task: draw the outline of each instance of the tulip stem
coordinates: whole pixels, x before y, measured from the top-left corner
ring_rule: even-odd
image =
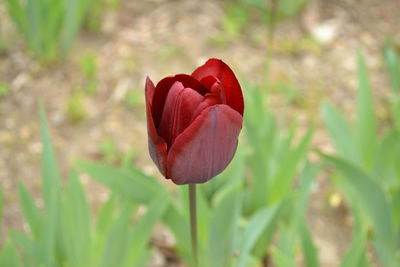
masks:
[[[189,199],[190,219],[191,240],[192,246],[193,266],[198,267],[198,254],[197,233],[197,222],[196,201],[196,184],[189,184]]]

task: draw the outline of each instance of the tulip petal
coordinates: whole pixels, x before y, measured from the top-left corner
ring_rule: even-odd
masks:
[[[221,82],[214,76],[207,76],[203,78],[202,78],[200,82],[208,88],[209,88],[210,92],[218,96],[219,97],[221,102],[220,103],[226,104],[226,97],[224,89]]]
[[[166,141],[169,148],[176,138],[182,131],[188,127],[192,120],[192,117],[198,105],[203,101],[204,97],[196,91],[190,88],[185,88],[181,82],[175,82],[170,89],[166,99],[158,130],[159,135]]]
[[[167,77],[161,80],[156,86],[154,91],[154,95],[152,99],[152,112],[155,126],[158,128],[161,118],[162,113],[164,109],[165,102],[169,91],[172,85],[177,81],[182,83],[185,88],[191,88],[196,91],[203,95],[204,95],[208,92],[207,88],[198,81],[191,76],[186,74],[179,74]]]
[[[242,115],[244,110],[244,103],[240,85],[232,70],[221,60],[213,58],[208,60],[205,64],[201,66],[194,71],[191,76],[198,80],[200,80],[208,76],[215,76],[219,80],[220,80],[225,90],[226,99],[227,105],[228,105],[237,111]]]
[[[152,159],[157,166],[160,171],[163,175],[166,175],[167,149],[167,145],[163,138],[159,136],[157,132],[155,127],[151,110],[151,105],[152,99],[155,89],[153,82],[147,77],[145,86],[146,108],[147,121],[148,135],[148,141],[149,153]]]
[[[238,138],[242,125],[243,117],[236,111],[230,107],[224,104],[220,104],[209,107],[205,110],[193,121],[191,125],[182,132],[176,139],[168,153],[167,166],[167,177],[171,179],[177,184],[200,183],[205,182],[224,170],[232,159],[237,147]]]

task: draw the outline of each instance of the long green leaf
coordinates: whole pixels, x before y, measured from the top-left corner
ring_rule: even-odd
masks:
[[[28,262],[35,262],[37,265],[40,261],[40,257],[41,257],[39,249],[40,249],[36,244],[38,243],[29,238],[24,234],[19,232],[11,231],[9,235],[14,244],[21,248],[24,253],[25,257],[25,263]]]
[[[384,57],[387,69],[388,69],[389,75],[390,77],[393,90],[396,93],[400,93],[400,62],[398,56],[395,51],[392,44],[388,42],[385,46],[384,49]]]
[[[43,192],[46,209],[48,209],[53,205],[50,198],[55,197],[60,195],[60,176],[53,147],[49,133],[48,128],[45,111],[43,106],[40,106],[40,126],[41,142],[43,147],[42,158],[42,170]]]
[[[119,194],[121,194],[126,197],[137,203],[149,203],[156,196],[164,195],[168,199],[168,194],[165,188],[158,183],[155,178],[147,176],[137,170],[119,169],[103,164],[99,163],[79,162],[77,165],[80,170],[88,174],[92,178],[108,187]]]
[[[208,260],[206,266],[214,267],[229,266],[233,255],[233,243],[235,238],[234,234],[237,226],[237,223],[241,209],[242,199],[241,195],[236,191],[225,197],[215,208],[210,221],[210,226],[208,252],[207,251]]]
[[[190,262],[191,253],[191,249],[189,223],[188,217],[184,216],[181,211],[177,206],[176,203],[171,203],[168,208],[164,215],[163,221],[172,232],[177,240],[177,249],[179,253],[186,261]]]
[[[130,242],[128,257],[125,266],[135,266],[140,267],[140,264],[144,259],[143,255],[145,255],[154,226],[163,215],[165,211],[169,204],[161,197],[153,199],[152,203],[148,207],[146,214],[139,219],[135,225],[132,233],[129,238],[129,244]]]
[[[9,267],[17,267],[22,266],[20,258],[16,249],[13,243],[9,241],[6,245],[4,249],[1,251],[0,252],[0,266]]]
[[[110,230],[108,234],[107,240],[104,248],[102,260],[100,266],[108,267],[109,266],[122,266],[123,263],[128,252],[127,250],[129,233],[129,225],[134,212],[136,208],[131,202],[125,201],[123,206],[119,217],[116,222]]]
[[[67,261],[70,265],[77,266],[88,266],[89,250],[91,246],[91,235],[90,212],[83,188],[78,179],[76,172],[70,174],[66,197],[63,200],[63,211],[61,215],[62,234],[63,246],[65,248]]]
[[[49,200],[50,206],[46,209],[46,213],[45,218],[43,225],[43,231],[40,237],[40,242],[41,262],[46,266],[55,266],[57,259],[57,244],[59,232],[60,221],[60,195],[57,194],[57,191],[51,191],[50,199]]]
[[[239,267],[243,267],[248,266],[247,262],[250,257],[250,254],[257,240],[260,238],[261,234],[272,221],[276,214],[278,209],[276,205],[274,205],[260,210],[252,216],[247,225],[244,231],[243,239],[238,249],[240,254],[236,266]]]
[[[330,156],[324,156],[328,161],[335,165],[338,170],[343,173],[346,178],[348,183],[352,186],[357,198],[364,209],[373,225],[376,235],[376,239],[377,243],[380,248],[378,252],[383,263],[390,264],[394,258],[394,243],[393,236],[394,234],[392,224],[392,218],[386,197],[379,184],[376,183],[370,176],[351,164],[339,158]]]
[[[366,267],[364,260],[365,258],[365,243],[366,239],[363,233],[361,232],[359,236],[354,240],[349,250],[346,254],[344,258],[343,258],[340,266],[343,267]]]
[[[282,162],[278,170],[277,174],[272,181],[270,196],[271,203],[274,203],[281,200],[287,194],[294,179],[297,168],[299,164],[305,157],[313,134],[313,130],[311,128],[305,135],[299,145],[291,152],[286,160]]]
[[[357,146],[356,146],[354,133],[350,126],[344,117],[337,109],[332,106],[328,104],[324,104],[322,109],[322,113],[324,118],[325,123],[328,129],[330,137],[334,144],[336,149],[341,156],[355,163],[360,163],[360,158]]]
[[[19,183],[19,192],[20,204],[25,218],[34,237],[38,237],[40,235],[42,219],[42,215],[39,210],[36,206],[34,200],[30,194],[22,183]]]
[[[364,58],[360,52],[358,59],[358,77],[359,87],[357,91],[357,110],[356,133],[356,139],[362,159],[363,166],[370,170],[372,167],[373,162],[377,144],[377,139],[376,118],[374,112],[374,105],[373,101],[372,90],[368,80],[367,70],[365,64]]]
[[[306,224],[304,222],[300,227],[300,232],[302,247],[303,252],[304,256],[305,266],[310,267],[319,267],[318,255],[318,251],[316,246],[313,241],[312,236]]]
[[[398,131],[400,132],[400,61],[398,56],[391,43],[389,41],[385,46],[384,51],[384,55],[385,61],[389,74],[393,90],[393,94],[391,98],[392,102],[392,114],[395,125]]]

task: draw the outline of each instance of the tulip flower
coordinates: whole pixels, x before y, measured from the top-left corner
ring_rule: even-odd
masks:
[[[240,85],[232,70],[221,60],[212,58],[208,60],[205,64],[196,69],[191,75],[181,74],[164,78],[155,86],[151,80],[147,78],[145,87],[146,91],[146,105],[149,154],[160,171],[167,179],[171,179],[176,184],[193,184],[204,183],[224,170],[233,158],[237,147],[238,137],[242,127],[244,107],[243,97]]]

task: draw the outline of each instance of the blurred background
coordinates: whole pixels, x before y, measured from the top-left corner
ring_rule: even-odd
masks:
[[[327,104],[326,113],[334,106],[352,126],[359,113],[357,91],[360,87],[360,71],[367,70],[372,94],[373,112],[367,115],[376,120],[377,138],[394,127],[395,116],[390,107],[394,97],[392,92],[400,73],[400,68],[396,60],[400,50],[400,2],[396,0],[235,0],[228,1],[156,0],[135,1],[123,0],[76,0],[62,1],[40,0],[3,0],[0,4],[0,186],[3,192],[3,222],[0,231],[0,248],[4,247],[11,230],[30,233],[19,203],[18,190],[19,181],[23,182],[39,209],[43,209],[40,155],[42,151],[39,129],[38,111],[40,102],[44,104],[62,178],[67,177],[76,162],[81,159],[89,159],[117,167],[131,165],[148,175],[157,177],[162,184],[174,192],[176,186],[161,177],[148,155],[144,99],[144,80],[148,75],[155,83],[165,76],[177,73],[190,73],[210,57],[220,58],[233,69],[242,85],[245,98],[251,98],[250,88],[255,88],[262,96],[265,106],[275,117],[275,126],[289,133],[296,123],[296,130],[292,139],[298,141],[312,126],[314,130],[307,152],[301,158],[316,163],[321,161],[320,153],[335,154],[337,144],[330,134],[341,133],[346,140],[345,130],[329,124],[329,116],[320,111],[323,103]],[[338,266],[352,245],[354,217],[344,190],[330,177],[335,170],[328,166],[317,173],[309,193],[310,199],[306,219],[319,256],[320,266]],[[84,187],[92,210],[96,212],[110,194],[109,190],[82,174],[80,180]],[[178,256],[172,256],[170,251],[156,246],[147,266],[185,266]],[[164,244],[160,247],[174,247],[173,235],[161,225],[153,230],[153,238]],[[366,242],[367,260],[371,266],[383,266],[370,243]],[[262,266],[286,266],[272,257]],[[295,167],[292,181],[295,189],[300,168]],[[251,150],[251,139],[243,145],[243,151]],[[398,192],[400,177],[398,183],[385,193]],[[368,226],[366,232],[373,232],[374,226]],[[253,116],[255,111],[249,111],[245,116]],[[303,266],[301,259],[296,265]]]

